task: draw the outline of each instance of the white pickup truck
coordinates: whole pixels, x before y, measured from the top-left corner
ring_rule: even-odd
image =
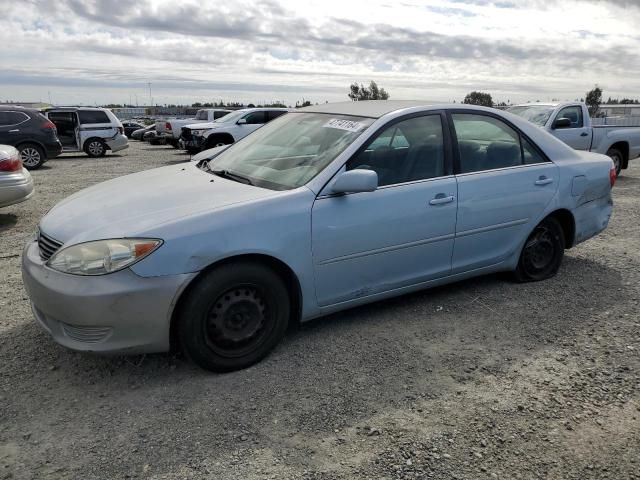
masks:
[[[587,107],[584,103],[567,102],[563,103],[534,103],[518,105],[508,108],[507,111],[524,118],[548,131],[553,135],[575,149],[595,152],[607,155],[613,159],[616,169],[616,174],[619,175],[621,170],[627,168],[629,160],[640,156],[640,127],[598,126],[592,125]]]
[[[156,121],[156,131],[157,135],[165,140],[167,144],[177,147],[182,127],[190,124],[212,122],[226,115],[231,112],[231,110],[221,109],[201,109],[196,111],[196,116],[192,118],[179,119],[175,118]]]

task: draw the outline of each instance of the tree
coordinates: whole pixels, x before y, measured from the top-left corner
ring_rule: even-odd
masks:
[[[361,84],[360,85],[356,82],[350,85],[350,93],[348,93],[348,97],[353,101],[378,100],[387,100],[390,96],[388,92],[383,88],[379,88],[375,81],[371,81],[368,88]]]
[[[466,95],[463,101],[464,104],[479,105],[481,106],[492,107],[493,103],[492,98],[490,94],[477,91],[473,91]]]
[[[602,102],[602,89],[596,85],[594,89],[586,93],[585,102],[588,108],[589,113],[591,117],[595,117],[598,112],[600,105]]]

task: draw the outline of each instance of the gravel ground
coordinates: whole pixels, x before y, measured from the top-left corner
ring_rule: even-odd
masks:
[[[298,479],[516,479],[640,479],[640,159],[617,181],[613,222],[604,234],[567,252],[561,272],[549,282],[516,285],[499,276],[488,276],[355,309],[312,322],[291,333],[268,359],[247,370],[225,375],[208,374],[177,356],[103,357],[72,353],[53,343],[33,321],[20,276],[20,254],[23,243],[34,230],[40,217],[54,204],[79,189],[119,175],[183,161],[188,157],[169,147],[155,147],[133,142],[129,151],[95,160],[76,155],[55,159],[34,174],[38,193],[29,201],[0,211],[0,478]]]

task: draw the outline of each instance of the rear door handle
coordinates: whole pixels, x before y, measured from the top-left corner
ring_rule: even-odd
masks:
[[[549,184],[553,182],[553,179],[548,177],[542,176],[537,180],[535,181],[535,185],[542,186]]]
[[[439,205],[453,202],[455,198],[453,195],[447,196],[444,194],[437,194],[436,197],[429,201],[430,206],[431,205]]]
[[[587,132],[584,132],[580,134],[581,137],[585,137],[589,135],[588,134]]]

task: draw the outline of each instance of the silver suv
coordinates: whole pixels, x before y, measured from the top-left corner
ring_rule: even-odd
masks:
[[[122,123],[110,110],[102,108],[80,107],[55,107],[44,110],[44,114],[56,125],[58,136],[62,144],[62,153],[79,152],[83,151],[91,157],[100,157],[105,155],[108,149],[115,152],[128,148],[128,140],[124,133],[124,129]]]

